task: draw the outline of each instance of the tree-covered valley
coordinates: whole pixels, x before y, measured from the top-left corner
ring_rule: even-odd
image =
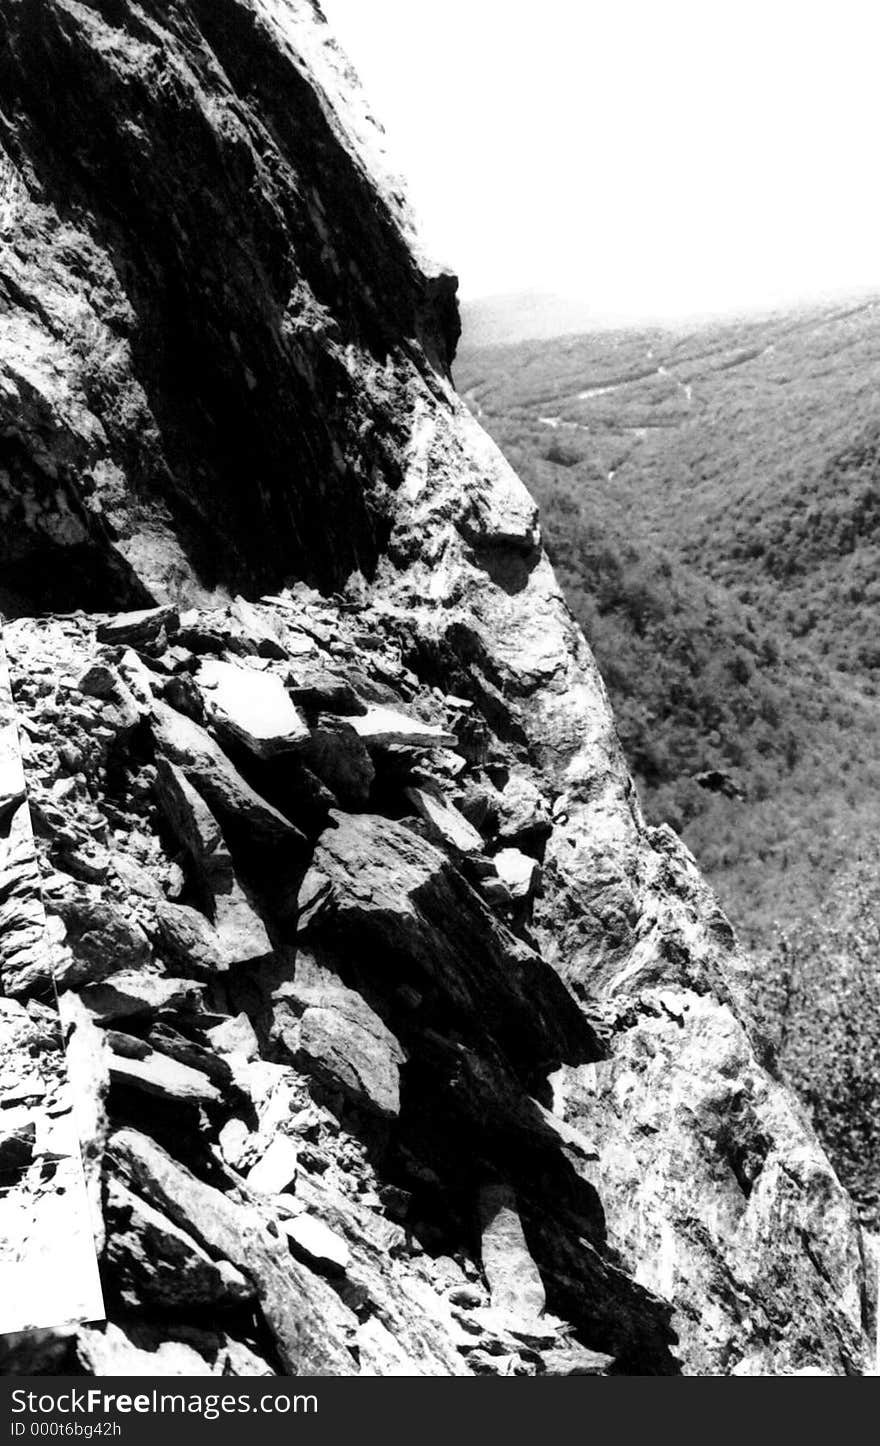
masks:
[[[571,606],[594,650],[613,702],[620,735],[649,817],[679,830],[713,883],[756,967],[756,1005],[782,1070],[799,1089],[846,1179],[870,1216],[878,1152],[871,1123],[879,1104],[874,1063],[880,1032],[880,996],[873,963],[880,899],[875,839],[880,782],[880,407],[880,303],[864,302],[687,329],[609,331],[501,346],[468,346],[467,323],[454,377],[461,393],[540,502],[545,541]]]

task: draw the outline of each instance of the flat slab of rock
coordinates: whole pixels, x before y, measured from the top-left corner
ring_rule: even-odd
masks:
[[[445,801],[441,796],[427,789],[409,786],[404,792],[427,825],[434,839],[462,854],[482,853],[484,846],[482,837],[454,806]]]
[[[184,770],[165,758],[159,758],[156,769],[155,791],[164,815],[178,841],[188,852],[199,869],[206,872],[212,868],[214,857],[218,855],[225,866],[229,856],[219,823],[197,788],[190,782]]]
[[[363,807],[368,800],[376,772],[366,744],[351,725],[351,719],[322,714],[316,721],[304,753],[310,767],[339,803],[356,808]]]
[[[543,1374],[549,1376],[564,1376],[581,1375],[602,1376],[608,1374],[615,1361],[613,1356],[593,1351],[574,1342],[570,1347],[551,1350],[542,1352]]]
[[[294,1253],[307,1264],[331,1274],[344,1273],[350,1263],[351,1251],[346,1241],[323,1222],[314,1216],[305,1212],[292,1218],[287,1218],[280,1222]]]
[[[158,607],[120,614],[98,625],[96,637],[99,642],[110,644],[134,644],[150,642],[156,638],[163,627],[168,631],[173,631],[179,625],[179,613],[173,606],[165,605]]]
[[[213,899],[215,924],[223,963],[228,966],[239,963],[248,963],[269,956],[272,951],[272,943],[262,920],[233,874],[227,879],[225,888],[215,887]]]
[[[433,1010],[453,1011],[463,1037],[475,1030],[474,1041],[482,1049],[487,1030],[511,1061],[541,1059],[550,1071],[564,1059],[582,1062],[597,1056],[594,1033],[554,969],[502,924],[443,852],[404,823],[369,814],[349,815],[333,811],[330,826],[322,834],[299,894],[301,939],[306,946],[311,942],[357,961],[379,991],[414,990],[422,997],[423,1018],[430,1018]]]
[[[216,930],[199,911],[187,905],[178,904],[162,899],[157,902],[156,913],[161,944],[171,959],[191,972],[207,976],[230,967]]]
[[[387,1117],[395,1117],[400,1111],[400,1068],[406,1057],[395,1037],[359,995],[341,987],[320,996],[305,1009],[300,1025],[297,1058],[304,1068],[330,1078],[358,1102]]]
[[[309,730],[290,697],[281,679],[275,673],[259,671],[215,659],[205,659],[200,666],[197,679],[208,714],[218,730],[230,734],[256,756],[265,759],[296,750],[309,736]]]
[[[438,725],[428,724],[387,707],[372,706],[362,715],[353,715],[348,721],[368,748],[401,745],[413,747],[434,748],[456,747],[457,741],[456,736]]]
[[[83,1001],[94,1018],[105,1021],[121,1018],[151,1015],[163,1010],[172,1010],[185,1013],[198,1008],[205,986],[192,980],[174,979],[144,972],[122,971],[102,983],[86,986],[81,995]]]
[[[127,1057],[113,1052],[109,1060],[109,1071],[111,1080],[166,1099],[183,1103],[215,1103],[221,1100],[221,1094],[203,1072],[149,1049],[143,1057]]]

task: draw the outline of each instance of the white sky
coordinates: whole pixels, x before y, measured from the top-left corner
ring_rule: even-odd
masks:
[[[843,291],[880,287],[880,6],[873,0],[444,0],[321,0],[387,132],[392,157],[407,180],[429,249],[457,270],[464,298],[533,288],[588,299],[599,313],[637,318],[758,307]]]

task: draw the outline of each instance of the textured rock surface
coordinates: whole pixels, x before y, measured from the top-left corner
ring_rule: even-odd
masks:
[[[448,373],[457,334],[453,279],[426,265],[358,88],[308,0],[21,0],[0,8],[0,309],[0,551],[9,648],[59,981],[79,996],[82,1048],[104,1064],[79,1068],[90,1178],[105,1203],[102,1268],[112,1324],[34,1346],[34,1360],[97,1373],[509,1374],[858,1372],[863,1365],[865,1296],[861,1238],[848,1200],[788,1094],[767,1075],[750,1034],[731,931],[679,841],[644,824],[592,658],[557,592],[530,497],[453,393]],[[11,972],[23,1002],[48,978],[24,959]],[[254,723],[248,687],[274,699],[271,728]],[[514,1311],[504,1263],[515,1257],[526,1302]]]
[[[47,925],[40,894],[40,874],[25,789],[25,779],[5,653],[0,645],[0,1332],[17,1332],[80,1319],[103,1319],[103,1306],[93,1239],[93,1220],[80,1155],[80,1143],[63,1050],[62,1026],[51,982]]]

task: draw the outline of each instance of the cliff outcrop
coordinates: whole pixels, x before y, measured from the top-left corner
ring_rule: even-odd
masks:
[[[0,574],[13,693],[19,710],[52,957],[4,958],[3,996],[24,1006],[55,980],[68,1029],[109,1322],[6,1343],[6,1368],[164,1374],[508,1374],[861,1372],[866,1309],[862,1240],[850,1203],[792,1098],[763,1067],[742,995],[734,937],[691,857],[670,830],[647,828],[621,754],[601,678],[553,580],[532,499],[455,395],[449,372],[458,333],[454,278],[427,262],[358,85],[311,0],[0,0]]]

